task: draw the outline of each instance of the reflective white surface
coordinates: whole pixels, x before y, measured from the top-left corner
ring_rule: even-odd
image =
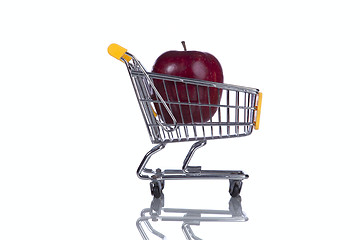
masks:
[[[155,236],[163,239],[167,239],[167,236],[153,228],[153,222],[162,222],[166,223],[171,222],[179,222],[181,226],[181,229],[186,239],[202,239],[194,233],[193,228],[195,226],[199,226],[203,223],[218,223],[225,222],[225,223],[238,222],[245,222],[249,219],[245,214],[242,209],[240,196],[230,198],[227,209],[200,209],[178,208],[171,208],[165,207],[165,198],[163,194],[160,198],[154,198],[151,203],[149,208],[146,208],[141,211],[141,215],[136,223],[139,232],[143,239],[150,239],[151,236]],[[214,224],[214,229],[218,227],[216,224]],[[220,229],[221,233],[225,229]],[[169,232],[173,234],[173,231]],[[168,233],[169,229],[167,229]],[[235,236],[236,232],[234,232]]]
[[[251,176],[243,182],[242,194],[242,208],[250,220],[243,222],[204,222],[191,228],[195,235],[202,239],[335,239],[358,240],[360,236],[358,229],[360,212],[359,175],[359,102],[358,91],[360,57],[359,1],[251,1],[236,3],[213,1],[184,1],[173,3],[169,1],[36,1],[3,1],[0,5],[1,38],[0,43],[0,240],[34,239],[41,240],[142,239],[136,225],[143,209],[150,207],[152,199],[148,182],[136,178],[136,170],[142,158],[152,147],[125,67],[107,54],[107,46],[113,42],[121,44],[135,54],[149,70],[157,57],[166,50],[182,50],[181,41],[185,39],[188,49],[211,52],[221,62],[226,83],[258,88],[264,93],[260,129],[248,137],[227,140],[211,141],[195,154],[192,164],[201,165],[204,169],[243,170]],[[228,180],[190,181],[168,181],[164,190],[166,208],[229,210]],[[152,168],[181,168],[190,143],[169,144],[150,164]],[[167,222],[150,222],[154,228],[171,239],[185,239],[181,221]]]

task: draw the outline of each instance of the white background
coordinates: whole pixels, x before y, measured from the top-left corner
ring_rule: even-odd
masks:
[[[1,1],[0,9],[0,239],[141,239],[135,225],[141,210],[150,206],[151,199],[148,183],[137,178],[135,172],[142,157],[152,147],[124,65],[107,54],[107,46],[114,42],[126,47],[150,70],[155,59],[166,50],[182,50],[180,42],[185,39],[189,50],[207,51],[216,56],[223,66],[225,82],[261,89],[264,95],[260,130],[245,138],[211,141],[194,156],[194,165],[201,164],[204,169],[243,169],[250,175],[242,190],[243,209],[250,218],[247,223],[205,223],[192,229],[202,239],[359,239],[359,144],[358,84],[360,77],[360,5],[358,1],[343,0],[339,1],[183,1],[174,3],[170,1],[35,1]],[[185,208],[228,209],[228,181],[173,181],[165,184],[165,207]],[[179,168],[191,143],[169,144],[152,163],[153,167],[169,166]],[[155,223],[169,239],[185,239],[180,229],[181,223]]]

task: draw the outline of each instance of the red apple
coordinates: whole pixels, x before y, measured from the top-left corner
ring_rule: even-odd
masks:
[[[171,110],[175,118],[178,123],[197,123],[206,122],[218,111],[216,107],[190,105],[186,103],[203,104],[219,104],[220,102],[222,91],[213,87],[198,86],[193,84],[175,83],[171,81],[165,81],[158,79],[154,79],[154,84],[162,97],[166,101],[175,102],[181,104],[169,104],[168,106]],[[169,51],[164,53],[158,57],[154,64],[152,72],[156,73],[203,80],[214,82],[223,83],[223,75],[222,68],[218,60],[212,55],[206,52],[194,51],[187,51],[183,41],[184,51]],[[171,124],[174,122],[162,104],[155,103],[155,107],[157,112],[166,123]],[[152,99],[157,100],[154,94]]]

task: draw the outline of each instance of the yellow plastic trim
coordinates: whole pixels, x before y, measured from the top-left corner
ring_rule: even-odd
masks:
[[[121,61],[124,61],[121,58],[125,59],[128,63],[132,58],[128,55],[126,55],[127,49],[124,48],[117,44],[113,43],[114,44],[110,44],[108,48],[108,53],[115,58]]]
[[[258,97],[256,109],[257,110],[256,117],[255,126],[255,130],[258,130],[259,129],[260,119],[261,110],[262,100],[262,94],[260,91],[258,94]]]
[[[151,107],[152,111],[155,118],[157,117],[157,113],[155,111],[151,105]]]

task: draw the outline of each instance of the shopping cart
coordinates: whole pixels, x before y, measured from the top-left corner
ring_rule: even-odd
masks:
[[[160,198],[166,180],[193,179],[228,179],[230,183],[229,192],[232,197],[239,196],[242,186],[242,180],[247,179],[248,175],[242,171],[202,170],[200,166],[188,166],[195,151],[206,144],[208,140],[231,138],[247,136],[259,128],[262,94],[258,89],[200,80],[147,72],[138,59],[124,48],[116,44],[111,44],[108,48],[109,54],[125,64],[129,73],[140,108],[152,143],[157,145],[147,152],[139,166],[137,172],[138,178],[150,180],[151,193],[155,198]],[[149,169],[145,167],[152,156],[161,150],[169,143],[189,142],[195,141],[185,158],[182,168],[174,170]],[[206,102],[202,101],[194,102],[193,97],[189,95],[190,89],[198,95],[206,93],[209,95],[204,99],[210,99],[210,92],[217,92],[222,100],[218,103]],[[206,122],[192,120],[196,118],[191,116],[191,121],[182,121],[184,114],[193,114],[192,108],[196,110],[200,117],[210,113],[212,117]],[[188,101],[179,100],[179,89],[186,92]],[[170,86],[176,93],[177,99],[170,98],[168,93]],[[180,109],[176,114],[180,114],[180,118],[173,113],[172,109]],[[158,87],[163,86],[160,93]],[[155,85],[157,82],[158,89]]]

